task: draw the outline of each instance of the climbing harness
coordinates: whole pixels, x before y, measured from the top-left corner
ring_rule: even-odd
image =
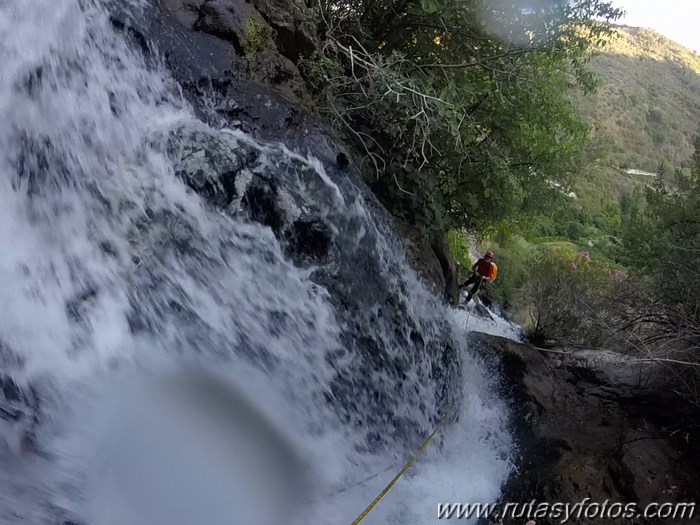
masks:
[[[441,420],[433,431],[422,445],[417,451],[409,460],[403,468],[389,483],[381,492],[352,523],[352,525],[359,525],[364,519],[373,509],[388,493],[407,471],[414,465],[417,460],[425,451],[433,439],[445,424],[454,411],[455,410],[451,408]]]

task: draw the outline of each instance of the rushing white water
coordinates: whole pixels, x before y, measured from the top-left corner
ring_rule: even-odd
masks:
[[[303,465],[309,488],[287,487],[296,513],[286,518],[321,524],[351,522],[408,457],[404,447],[367,451],[364,432],[339,420],[327,399],[336,374],[352,377],[356,359],[341,336],[342,325],[325,289],[310,280],[309,271],[294,266],[269,228],[212,210],[177,178],[167,146],[173,132],[184,127],[204,130],[165,71],[155,70],[112,29],[104,4],[96,0],[0,0],[0,305],[0,523],[110,525],[115,524],[274,523],[287,505],[271,480],[278,465],[269,453],[292,449]],[[493,392],[489,369],[470,353],[462,328],[453,322],[464,377],[457,420],[364,523],[433,523],[438,501],[494,501],[510,469],[511,442],[506,427],[506,408]],[[241,391],[284,437],[286,445],[234,435],[256,419],[236,402],[209,412],[214,394],[197,398],[187,380],[175,380],[183,367],[201,369]],[[398,260],[403,271],[386,277],[403,281],[411,318],[431,320],[441,309],[391,246],[379,244],[378,260]],[[430,426],[415,404],[434,395],[430,384],[418,384],[416,399],[395,400],[400,411]],[[348,204],[338,188],[337,208],[345,213],[369,214],[359,199]],[[332,184],[319,165],[319,180]],[[295,155],[278,147],[278,153],[291,159]]]
[[[486,309],[490,317],[487,317],[475,311],[473,303],[464,308],[459,308],[451,309],[451,318],[456,330],[468,332],[480,332],[510,339],[520,342],[524,340],[523,331],[521,327],[508,321],[497,314]]]

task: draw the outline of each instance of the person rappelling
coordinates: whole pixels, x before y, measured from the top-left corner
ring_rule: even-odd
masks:
[[[464,289],[473,284],[472,288],[467,293],[466,299],[464,304],[468,304],[481,287],[484,282],[492,282],[496,280],[498,273],[498,268],[494,261],[495,255],[493,251],[487,251],[483,258],[478,259],[476,263],[472,267],[472,274],[459,288],[460,292]]]

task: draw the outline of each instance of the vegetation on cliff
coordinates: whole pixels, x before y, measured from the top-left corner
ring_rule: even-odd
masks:
[[[358,164],[372,187],[394,214],[426,228],[442,230],[452,227],[480,228],[493,220],[527,215],[555,192],[551,182],[566,185],[586,144],[587,128],[575,115],[568,94],[576,87],[588,92],[595,88],[595,79],[586,67],[593,43],[602,45],[612,32],[606,21],[615,20],[621,13],[603,0],[578,0],[574,2],[516,2],[484,2],[476,0],[353,0],[349,1],[323,0],[318,7],[325,42],[313,56],[301,62],[303,73],[322,107],[362,152]]]
[[[673,380],[679,392],[696,401],[700,400],[700,218],[700,136],[697,136],[693,167],[672,186],[658,180],[637,192],[632,204],[622,200],[618,239],[614,247],[594,245],[586,249],[572,240],[539,241],[502,228],[487,232],[483,240],[500,254],[503,279],[491,290],[491,298],[506,306],[528,328],[531,339],[540,344],[553,340],[590,346],[613,348],[632,354],[641,359],[660,362]]]

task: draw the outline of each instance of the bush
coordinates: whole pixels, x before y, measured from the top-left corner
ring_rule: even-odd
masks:
[[[664,119],[664,113],[659,107],[653,107],[648,110],[647,116],[647,120],[651,123],[659,124],[663,123]]]
[[[585,231],[584,225],[577,221],[570,221],[567,226],[567,234],[568,238],[575,241],[582,237]]]
[[[626,277],[622,271],[612,268],[607,262],[592,260],[588,252],[576,253],[568,249],[545,248],[538,251],[534,258],[529,277],[519,293],[519,301],[528,305],[529,322],[526,328],[529,337],[535,344],[544,344],[550,341],[591,345],[609,344],[613,335],[601,329],[601,325],[617,319],[616,304],[612,298],[613,287]]]
[[[506,310],[512,310],[518,290],[525,284],[531,272],[531,260],[534,250],[533,246],[520,237],[513,237],[491,245],[492,249],[496,254],[496,262],[499,268],[499,273],[497,281],[488,287],[487,293],[490,300],[500,305]]]
[[[270,38],[267,27],[259,21],[252,18],[247,20],[242,44],[244,52],[246,57],[251,58],[253,57],[266,46]]]

